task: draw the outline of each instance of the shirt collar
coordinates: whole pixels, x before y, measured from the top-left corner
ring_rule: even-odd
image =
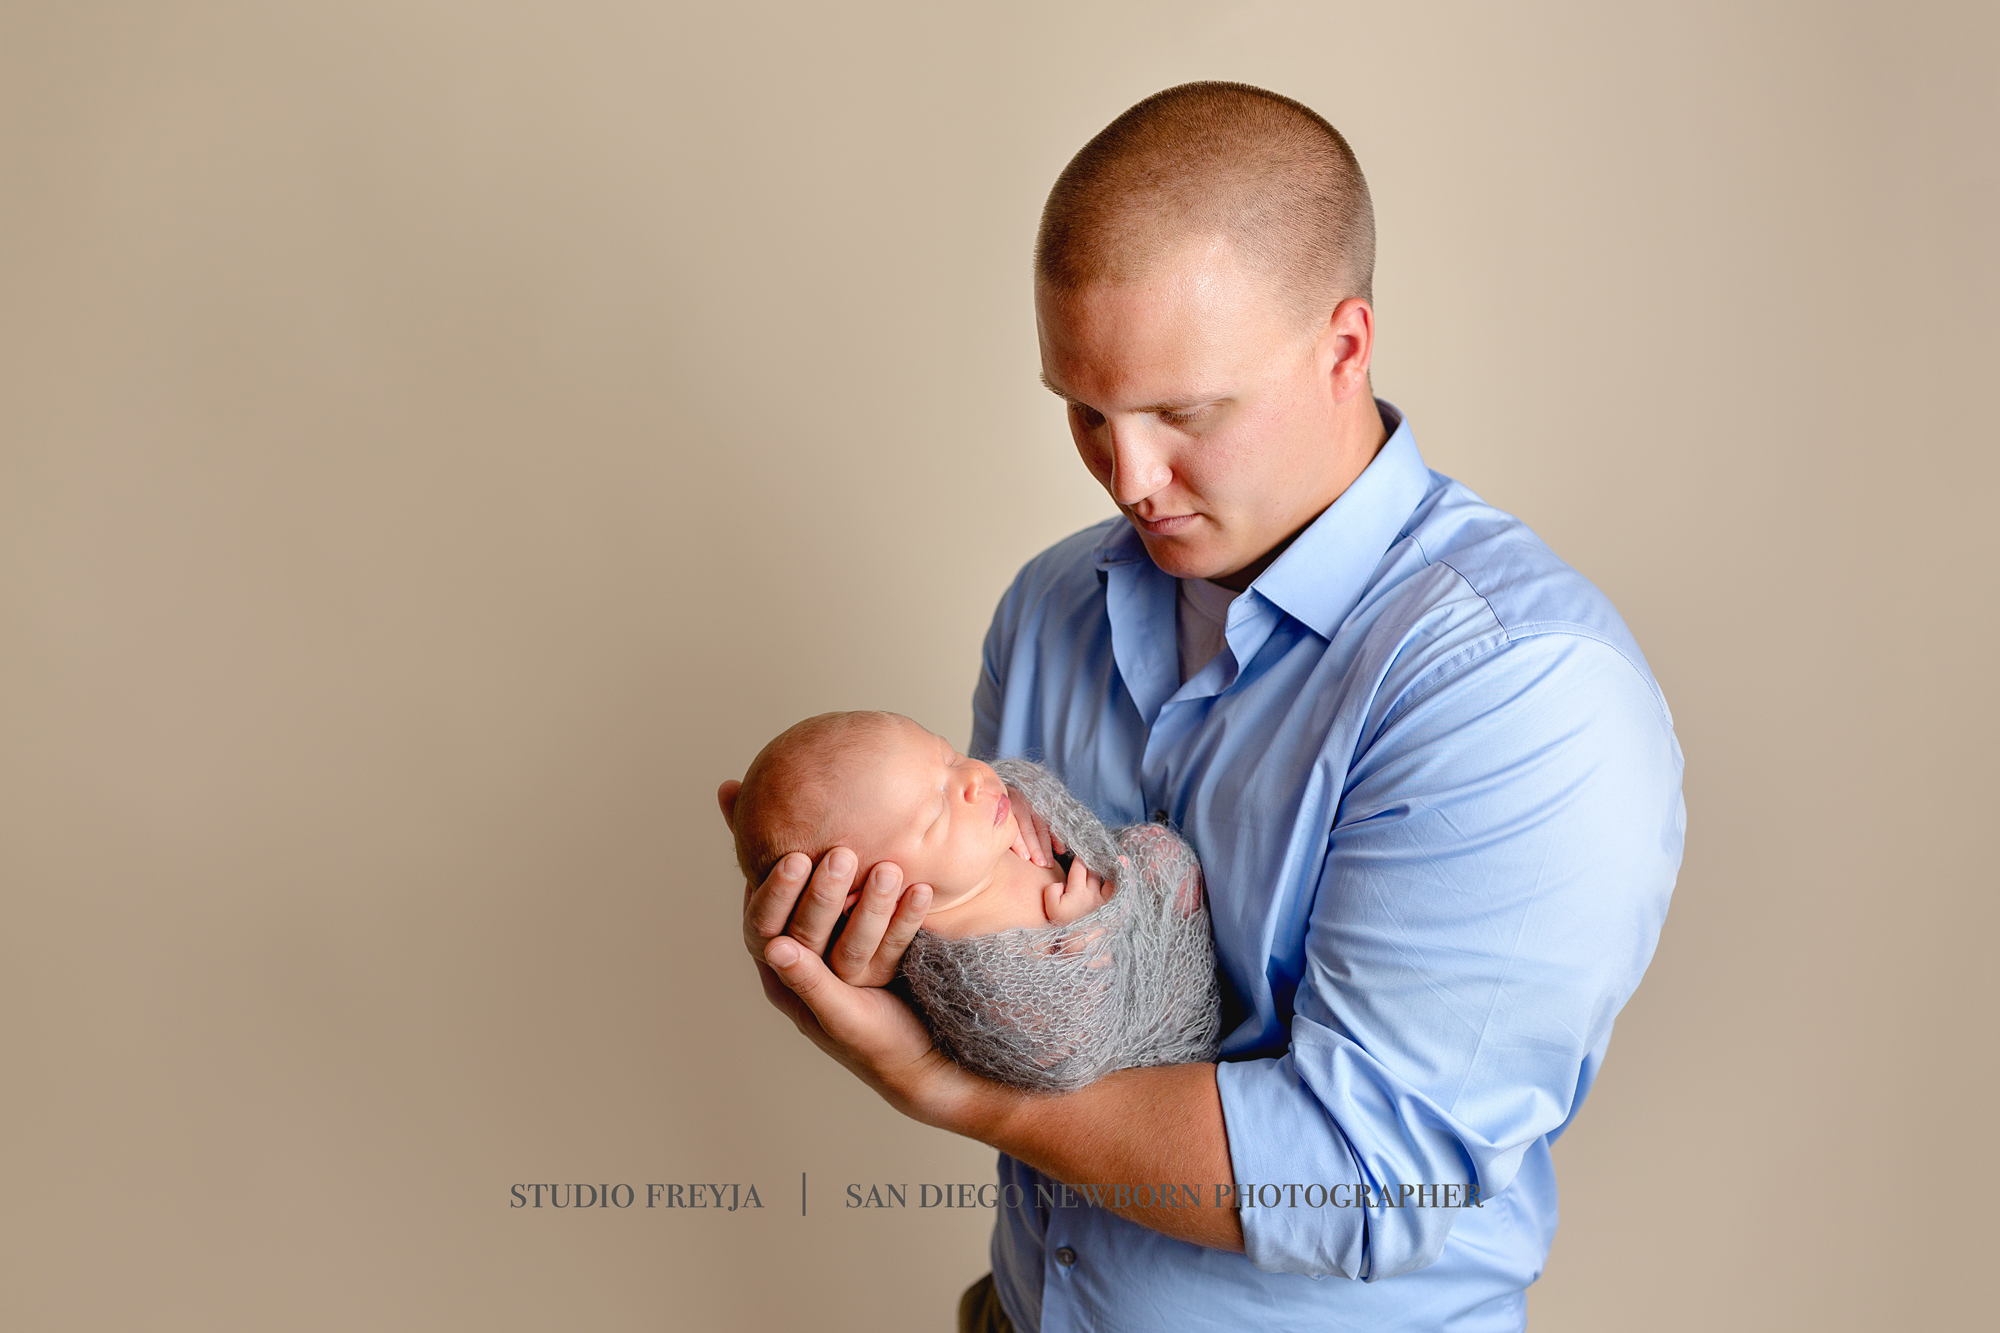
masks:
[[[1251,589],[1328,640],[1360,599],[1378,565],[1429,487],[1429,476],[1406,418],[1393,404],[1377,398],[1376,403],[1391,434],[1370,464],[1339,498],[1301,532],[1288,548],[1252,583]],[[1092,552],[1098,570],[1149,559],[1139,535],[1129,521],[1118,521]]]

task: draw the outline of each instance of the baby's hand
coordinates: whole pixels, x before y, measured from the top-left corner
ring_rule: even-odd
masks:
[[[1079,856],[1073,860],[1066,882],[1052,882],[1044,888],[1045,915],[1052,924],[1067,924],[1084,916],[1106,902],[1115,890],[1107,885],[1102,877],[1089,870]]]
[[[1054,856],[1066,850],[1062,840],[1056,836],[1043,818],[1031,805],[1019,789],[1008,785],[1011,810],[1016,822],[1017,834],[1011,850],[1029,863],[1044,868],[1054,868]]]

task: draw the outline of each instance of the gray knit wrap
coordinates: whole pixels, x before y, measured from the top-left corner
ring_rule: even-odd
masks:
[[[1037,1091],[1071,1092],[1117,1069],[1213,1060],[1219,1047],[1220,1017],[1211,928],[1197,859],[1187,842],[1163,825],[1136,825],[1111,831],[1046,768],[1024,760],[1001,760],[993,768],[1021,793],[1077,858],[1116,887],[1107,903],[1072,923],[951,940],[920,929],[904,956],[901,972],[940,1049],[965,1068],[1010,1085]]]

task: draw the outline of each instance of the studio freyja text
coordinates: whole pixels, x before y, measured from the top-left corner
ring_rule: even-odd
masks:
[[[1394,1183],[1238,1182],[1211,1185],[1179,1184],[1036,1184],[1032,1203],[1039,1208],[1107,1208],[1120,1211],[1152,1208],[1321,1209],[1460,1208],[1485,1206],[1477,1185],[1461,1183]],[[756,1183],[515,1183],[509,1189],[509,1208],[589,1209],[762,1210],[765,1206]],[[847,1183],[834,1202],[840,1209],[1015,1209],[1028,1205],[1029,1195],[1018,1183]],[[800,1214],[807,1213],[810,1183],[802,1172],[797,1193]]]

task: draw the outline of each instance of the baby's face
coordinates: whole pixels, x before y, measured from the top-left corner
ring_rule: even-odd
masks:
[[[1010,851],[1019,836],[1006,786],[990,766],[957,753],[950,743],[905,718],[896,718],[853,743],[869,747],[853,767],[865,774],[834,793],[834,824],[841,842],[853,849],[863,867],[890,860],[903,870],[905,884],[930,884],[933,894],[925,927],[952,936],[1047,924],[1041,892],[1028,884]]]

